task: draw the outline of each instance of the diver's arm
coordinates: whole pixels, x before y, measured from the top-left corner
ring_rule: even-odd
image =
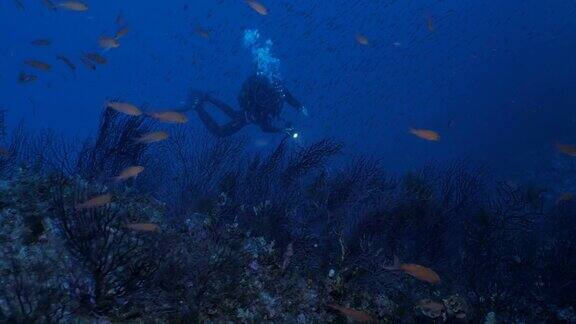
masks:
[[[286,89],[284,89],[284,98],[287,103],[291,106],[299,110],[300,109],[304,106]]]
[[[231,118],[235,118],[237,116],[238,112],[237,112],[230,107],[230,106],[216,98],[213,97],[205,93],[204,100],[210,102]]]
[[[270,121],[267,121],[259,124],[260,127],[263,132],[270,133],[283,133],[291,137],[296,138],[298,137],[298,135],[293,128],[291,123],[287,122],[284,126],[280,128],[273,125]]]
[[[202,105],[206,102],[212,103],[215,106],[231,118],[235,118],[237,116],[237,112],[233,110],[230,106],[216,98],[211,96],[207,93],[199,91],[192,91],[189,97],[188,102],[184,108],[176,110],[176,111],[181,113],[196,109]]]
[[[287,103],[291,106],[303,113],[306,116],[308,116],[308,112],[305,106],[300,103],[287,89],[284,89],[284,98]]]

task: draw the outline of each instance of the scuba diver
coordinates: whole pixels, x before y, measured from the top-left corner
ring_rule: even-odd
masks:
[[[204,92],[198,91],[192,91],[187,104],[187,108],[180,110],[182,112],[194,109],[205,126],[212,134],[218,137],[225,137],[235,134],[248,124],[254,124],[260,127],[261,130],[268,133],[276,133],[283,132],[295,138],[299,135],[294,130],[291,123],[284,120],[280,116],[284,101],[307,116],[307,110],[301,103],[294,98],[290,92],[286,90],[280,82],[274,82],[262,75],[255,74],[251,76],[244,82],[241,90],[238,96],[238,101],[240,110],[235,110],[225,103],[215,98]],[[230,121],[222,125],[219,124],[209,115],[204,106],[206,102],[212,104],[230,118]],[[280,126],[279,123],[285,123]]]

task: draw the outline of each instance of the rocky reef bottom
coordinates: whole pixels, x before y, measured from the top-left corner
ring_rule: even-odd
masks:
[[[546,310],[544,302],[518,310],[517,314],[475,308],[481,299],[498,298],[494,296],[472,296],[448,281],[434,286],[397,273],[391,274],[394,287],[386,291],[371,290],[349,278],[363,269],[340,269],[336,267],[323,272],[313,272],[302,268],[295,246],[289,245],[281,249],[272,241],[254,235],[234,222],[222,224],[214,214],[191,213],[182,219],[171,219],[164,215],[166,206],[160,202],[127,188],[115,190],[110,204],[92,208],[79,208],[79,201],[110,189],[102,186],[91,185],[80,179],[57,176],[38,176],[22,171],[13,180],[0,182],[0,323],[103,322],[206,323],[265,322],[290,323],[358,322],[481,323],[514,322],[551,321],[575,322],[576,318],[573,308]],[[154,224],[159,227],[136,227],[129,224]],[[531,309],[532,314],[522,313]]]

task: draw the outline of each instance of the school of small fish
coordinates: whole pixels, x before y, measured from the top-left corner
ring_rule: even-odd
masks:
[[[113,35],[100,35],[97,39],[97,45],[103,52],[120,47],[120,39],[126,36],[129,32],[129,27],[121,14],[118,14],[116,21],[117,29]],[[87,12],[91,7],[86,2],[73,0],[69,1],[64,1],[56,4],[49,0],[42,0],[46,7],[52,10],[62,10],[76,12]],[[90,71],[95,71],[98,65],[105,65],[108,61],[102,54],[95,51],[83,51],[77,59]],[[179,115],[171,112],[158,112],[149,114],[150,116],[162,122],[173,123],[183,123],[187,122],[187,118],[183,115]],[[410,128],[409,133],[421,139],[432,142],[440,141],[441,137],[437,131],[428,129]],[[52,70],[52,65],[48,62],[38,59],[29,58],[22,61],[24,65],[37,71],[47,72]],[[244,3],[255,12],[262,16],[266,16],[270,13],[266,5],[258,0],[244,0]],[[37,74],[21,71],[18,77],[19,83],[31,83],[42,77]],[[424,15],[424,25],[429,32],[436,32],[436,22],[434,16],[427,11]],[[566,155],[571,156],[576,156],[576,146],[568,144],[556,144],[557,150]],[[54,45],[50,38],[42,37],[30,41],[31,45],[39,47],[46,47]],[[71,70],[76,70],[76,64],[67,56],[63,54],[58,54],[55,59],[61,62]],[[363,46],[368,46],[372,43],[364,33],[356,33],[354,37],[357,43]],[[210,31],[197,25],[194,32],[204,39],[210,39]],[[19,8],[24,9],[24,3],[18,0],[15,2]],[[136,111],[128,112],[124,110],[118,110],[132,115]],[[402,45],[396,41],[395,44]]]
[[[119,17],[116,21],[118,28],[113,36],[100,35],[96,41],[99,48],[103,49],[103,52],[120,47],[120,39],[128,34],[129,28],[125,21]],[[81,13],[88,11],[90,7],[85,2],[73,0],[54,3],[49,0],[41,0],[47,8],[53,11],[61,10]],[[105,65],[108,61],[102,54],[94,51],[82,51],[77,59],[90,71],[95,71],[98,65]],[[46,72],[52,70],[52,65],[44,60],[31,58],[22,61],[24,66],[34,70]],[[61,62],[72,71],[76,71],[76,65],[69,55],[61,54],[57,54],[53,59]],[[19,83],[31,83],[39,79],[39,76],[22,70],[19,74],[18,79]],[[30,45],[38,47],[49,47],[54,45],[53,39],[41,37],[30,41]],[[23,2],[16,0],[17,5],[22,11],[25,7]]]

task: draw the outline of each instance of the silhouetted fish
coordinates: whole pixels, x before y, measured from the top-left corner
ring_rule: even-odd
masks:
[[[67,65],[71,70],[75,70],[76,68],[76,66],[66,57],[62,55],[56,55],[57,59],[61,61]]]
[[[108,194],[104,194],[104,195],[97,196],[90,199],[82,203],[76,205],[76,209],[79,210],[94,208],[105,206],[107,204],[111,202],[112,195]]]
[[[204,29],[201,27],[197,26],[195,29],[196,34],[197,34],[202,37],[206,39],[208,39],[210,38],[210,34],[208,30]]]
[[[20,72],[19,75],[19,82],[22,83],[26,83],[31,82],[37,80],[38,77],[35,75],[29,74],[23,73],[25,72]]]
[[[50,70],[51,68],[50,64],[38,60],[34,60],[30,59],[32,60],[25,60],[24,63],[25,64],[29,66],[39,70],[46,71]]]
[[[357,34],[356,37],[356,41],[360,44],[365,46],[369,45],[369,41],[367,37],[366,36],[361,34]]]
[[[107,63],[107,59],[101,55],[97,53],[91,52],[86,52],[82,53],[83,57],[97,64],[105,64]]]
[[[98,40],[98,42],[99,46],[105,49],[107,49],[116,48],[120,46],[119,40],[114,37],[104,36],[100,36]]]
[[[51,40],[43,38],[39,38],[39,39],[34,40],[29,43],[36,46],[47,46],[51,45]]]
[[[90,70],[96,70],[96,65],[91,61],[84,57],[80,57],[81,62],[83,63],[85,67],[86,67]]]

